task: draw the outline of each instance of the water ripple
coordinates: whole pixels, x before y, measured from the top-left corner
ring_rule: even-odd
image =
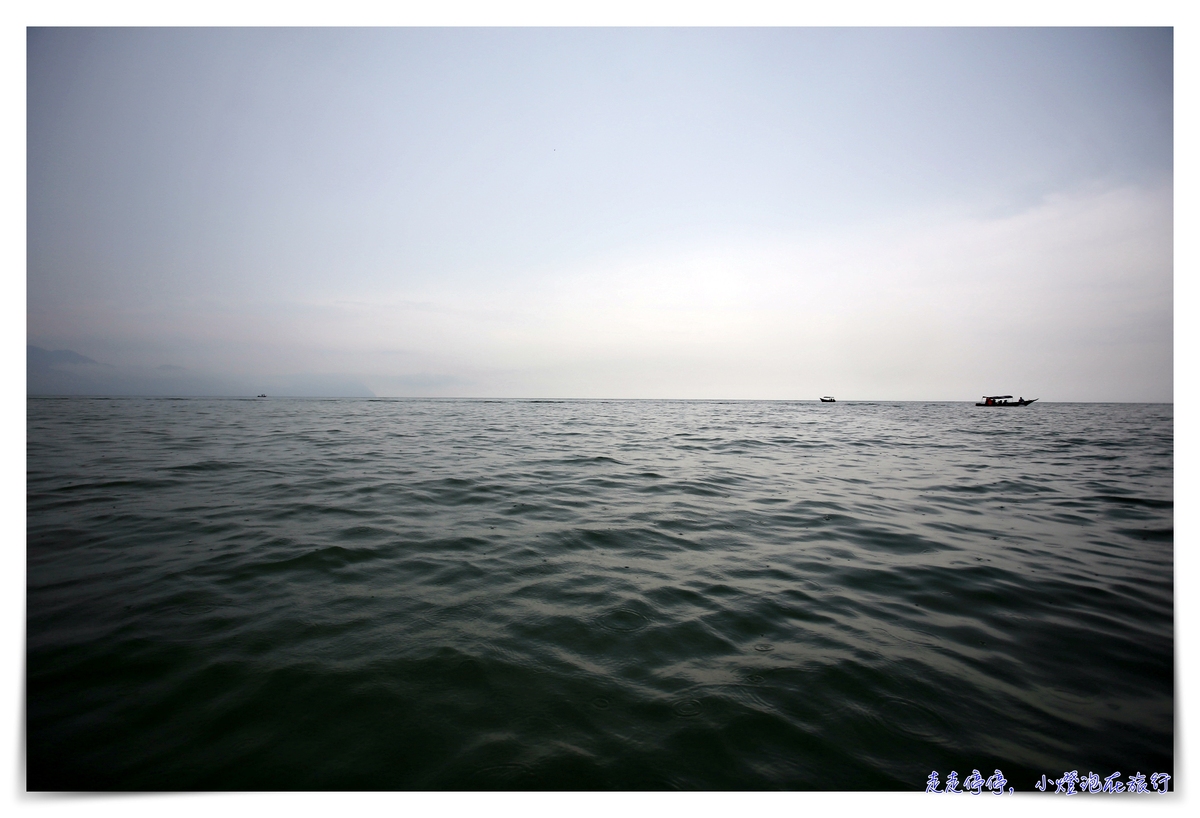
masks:
[[[981,412],[969,404],[550,401],[29,399],[27,417],[28,772],[31,789],[922,789],[930,769],[1000,768],[1016,783],[1071,769],[1174,771],[1173,411],[1171,406],[1036,404],[1025,410]]]

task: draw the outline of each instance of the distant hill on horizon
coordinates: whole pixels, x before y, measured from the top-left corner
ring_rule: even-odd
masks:
[[[27,343],[27,396],[42,395],[68,396],[73,395],[201,397],[242,397],[266,393],[277,396],[302,397],[376,397],[361,381],[341,375],[311,374],[257,378],[208,374],[168,363],[155,367],[120,367],[102,363],[74,351],[65,349],[51,350]]]
[[[70,350],[62,349],[52,351],[33,345],[27,345],[27,354],[29,363],[41,366],[51,366],[57,364],[99,364],[95,360]]]

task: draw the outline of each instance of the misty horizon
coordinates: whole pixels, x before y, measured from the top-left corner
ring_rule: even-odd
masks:
[[[418,400],[613,401],[780,402],[817,401],[817,397],[770,399],[742,398],[656,398],[560,397],[534,396],[502,398],[467,395],[452,397],[432,395],[381,396],[371,393],[364,385],[333,375],[308,376],[309,389],[296,385],[305,383],[305,379],[267,378],[258,382],[275,384],[270,395],[256,394],[259,388],[248,386],[246,382],[166,364],[151,368],[126,367],[120,368],[93,360],[70,350],[47,350],[30,345],[28,349],[29,397],[100,397],[241,398],[256,397],[337,399],[366,398],[377,400]],[[977,399],[897,401],[887,397],[839,397],[838,402],[969,402]],[[1168,401],[1059,401],[1038,399],[1042,403],[1172,403]]]
[[[29,29],[28,35],[27,394],[151,394],[518,398],[974,400],[985,391],[1030,395],[1047,402],[1173,401],[1173,30],[1167,29]],[[89,361],[48,358],[35,350],[71,352]]]

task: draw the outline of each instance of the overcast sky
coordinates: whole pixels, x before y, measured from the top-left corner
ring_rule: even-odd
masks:
[[[356,383],[379,395],[577,397],[966,400],[1001,392],[1053,400],[1172,400],[1172,36],[1169,29],[33,29],[28,38],[28,343],[76,352],[128,373],[167,366],[248,384]]]

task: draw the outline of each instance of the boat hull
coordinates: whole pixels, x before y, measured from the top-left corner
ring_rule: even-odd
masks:
[[[980,403],[978,402],[974,405],[981,407],[1021,407],[1026,406],[1034,402],[1039,399],[1028,399],[1030,400],[1007,401],[999,401],[991,403]]]

